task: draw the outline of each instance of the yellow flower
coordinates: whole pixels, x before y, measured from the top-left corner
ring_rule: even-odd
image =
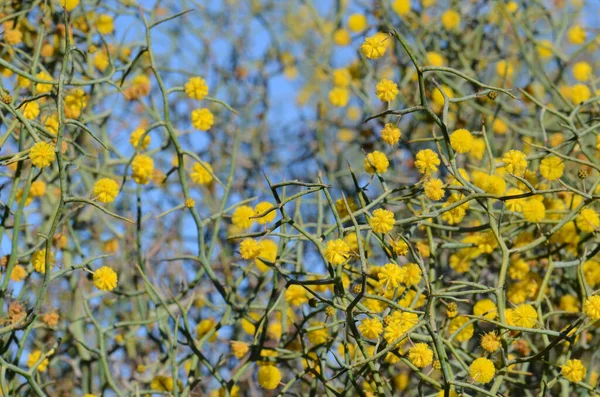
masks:
[[[334,265],[338,265],[344,263],[350,255],[350,248],[344,240],[340,239],[336,239],[328,241],[328,242],[324,251],[324,256],[327,261]]]
[[[253,259],[259,256],[261,252],[261,248],[259,243],[255,239],[247,238],[242,241],[240,245],[240,254],[243,259]]]
[[[234,211],[232,215],[232,223],[236,226],[242,229],[247,229],[251,227],[255,220],[250,218],[254,215],[254,211],[251,206],[243,205],[238,207]]]
[[[570,95],[571,99],[576,106],[583,102],[591,98],[591,91],[587,85],[581,84],[577,84],[572,86],[570,91]]]
[[[470,151],[473,145],[473,136],[468,130],[464,129],[458,129],[453,132],[450,136],[450,141],[451,145],[455,152],[460,153],[466,153]]]
[[[258,375],[257,374],[259,385],[263,388],[268,390],[272,390],[277,388],[281,380],[281,374],[279,370],[274,366],[270,365],[268,366],[263,366],[259,368]]]
[[[416,154],[415,166],[419,171],[420,173],[428,175],[432,173],[437,171],[438,167],[440,164],[440,160],[437,154],[433,150],[429,149],[425,149],[420,151]]]
[[[278,248],[277,244],[273,241],[268,239],[264,239],[259,242],[260,249],[261,251],[259,256],[255,259],[255,263],[257,267],[260,271],[265,272],[270,269],[269,264],[275,263],[277,258]],[[265,261],[261,260],[260,258],[264,259]]]
[[[580,45],[584,43],[586,39],[586,31],[579,25],[573,25],[567,32],[567,37],[569,41],[571,44]]]
[[[27,364],[29,368],[33,368],[36,363],[41,359],[42,353],[40,350],[35,350],[29,354],[28,357]],[[49,364],[49,360],[50,359],[46,358],[40,364],[37,368],[37,370],[41,372],[45,372],[46,371]]]
[[[93,278],[93,282],[94,286],[100,290],[105,291],[112,291],[116,288],[118,280],[117,273],[111,268],[107,266],[103,266],[94,272]]]
[[[405,16],[409,13],[411,9],[411,5],[410,0],[395,0],[392,4],[392,8],[394,12],[395,12],[400,16]]]
[[[53,86],[51,84],[37,83],[36,86],[36,90],[38,94],[43,93],[47,93],[51,91]],[[38,79],[46,81],[52,81],[52,76],[45,72],[41,72],[36,75]]]
[[[27,276],[27,272],[24,267],[19,265],[15,265],[11,274],[11,280],[16,282],[20,282],[21,281]]]
[[[231,344],[232,352],[235,357],[239,359],[243,358],[247,353],[249,351],[249,347],[247,343],[242,342],[238,341],[232,341]]]
[[[383,326],[380,320],[376,318],[367,318],[361,322],[361,323],[358,327],[358,329],[365,338],[370,339],[376,339],[382,334],[383,330]]]
[[[482,336],[480,344],[483,349],[488,352],[492,353],[500,349],[501,343],[499,336],[497,335],[495,331],[490,331]]]
[[[530,198],[525,201],[522,205],[521,213],[525,219],[529,222],[535,223],[539,222],[544,219],[545,215],[545,207],[542,202],[535,199]]]
[[[332,81],[334,85],[335,86],[344,88],[349,86],[352,80],[352,75],[351,77],[350,73],[347,68],[338,68],[333,70],[332,77]]]
[[[54,113],[50,115],[49,115],[44,122],[44,126],[52,135],[56,135],[58,134],[59,124],[58,115]]]
[[[307,332],[307,336],[310,342],[314,345],[319,345],[324,343],[329,340],[329,333],[324,322],[310,322],[310,328],[314,328]]]
[[[381,268],[377,274],[380,284],[385,290],[387,287],[396,288],[400,285],[400,283],[404,282],[404,278],[405,274],[401,270],[400,266],[392,263],[388,263]]]
[[[45,248],[38,250],[33,253],[31,258],[31,262],[35,270],[40,273],[45,274],[46,270],[46,249]],[[53,265],[54,265],[55,259],[53,252],[49,252],[49,269],[52,269]]]
[[[133,160],[131,164],[132,172],[132,176],[135,182],[141,185],[144,185],[148,183],[150,177],[153,173],[154,169],[154,163],[151,157],[144,155],[136,155]]]
[[[285,295],[285,299],[290,305],[295,306],[299,306],[304,304],[308,302],[308,298],[306,289],[302,285],[292,284],[286,290]]]
[[[129,141],[131,145],[135,148],[139,150],[146,150],[149,145],[151,141],[151,138],[149,134],[146,134],[145,128],[137,128],[131,133]],[[141,141],[142,135],[144,137]]]
[[[443,56],[436,52],[431,51],[426,53],[426,59],[427,61],[430,65],[439,67],[444,65],[445,64],[445,60]]]
[[[589,63],[582,61],[583,62],[578,62],[573,65],[573,70],[572,68],[573,75],[577,81],[586,81],[590,79],[593,75],[593,71],[591,66]]]
[[[349,16],[347,24],[349,29],[354,32],[359,33],[365,30],[368,26],[368,24],[366,16],[362,14],[356,13]]]
[[[205,108],[200,108],[192,111],[191,115],[191,119],[193,127],[201,131],[206,131],[210,129],[214,123],[214,115],[209,109]]]
[[[486,175],[483,180],[482,189],[486,192],[498,196],[504,195],[506,188],[506,182],[501,176],[497,175]]]
[[[494,378],[495,374],[495,367],[492,361],[483,357],[475,359],[470,365],[469,372],[471,377],[475,382],[484,384],[490,382]]]
[[[345,107],[348,103],[350,96],[350,91],[346,88],[338,87],[334,87],[329,93],[328,97],[330,102],[333,106],[340,107]]]
[[[419,368],[424,368],[428,366],[432,363],[433,359],[433,352],[426,343],[417,343],[409,349],[408,357],[411,363]]]
[[[173,378],[169,376],[157,375],[153,379],[149,387],[153,390],[159,391],[170,392],[174,390],[174,383]],[[180,380],[177,382],[180,390],[182,389]]]
[[[381,136],[384,142],[390,145],[395,145],[400,139],[402,135],[401,131],[398,127],[393,124],[387,123],[384,127],[381,132]]]
[[[496,133],[502,135],[503,135],[509,132],[508,127],[506,123],[500,119],[496,118],[493,123],[492,126],[492,131]]]
[[[424,183],[424,191],[426,196],[430,199],[434,201],[440,200],[444,197],[445,193],[443,186],[443,182],[439,179],[435,178],[431,178]]]
[[[197,338],[200,339],[205,335],[211,332],[216,326],[216,321],[211,318],[207,319],[201,320],[198,324],[196,328]],[[210,342],[214,342],[218,336],[218,331],[215,331],[208,340]]]
[[[380,174],[385,173],[387,170],[389,165],[389,161],[386,155],[379,151],[374,151],[368,154],[367,155],[364,161],[365,171],[372,175],[376,172]]]
[[[403,276],[403,283],[409,287],[414,285],[418,285],[421,279],[422,275],[421,269],[417,264],[413,263],[408,263],[401,268],[401,272]]]
[[[82,89],[74,89],[66,95],[64,101],[65,105],[64,109],[66,118],[78,118],[81,114],[82,110],[87,106],[88,99],[85,93]]]
[[[453,30],[457,28],[460,24],[461,20],[460,14],[456,11],[451,9],[444,12],[441,17],[441,21],[443,26],[446,30]]]
[[[505,78],[508,80],[510,80],[514,72],[514,67],[512,64],[505,60],[500,60],[496,65],[496,72],[500,78]]]
[[[184,86],[185,93],[192,99],[201,100],[205,98],[208,94],[208,86],[203,78],[199,77],[191,77],[188,81]]]
[[[496,318],[497,312],[497,308],[495,304],[492,300],[488,299],[482,299],[475,304],[473,308],[473,314],[477,316],[481,316],[487,319],[492,320]]]
[[[96,27],[99,33],[106,35],[112,33],[114,30],[114,20],[112,16],[105,14],[101,14],[96,21]]]
[[[593,320],[597,320],[600,319],[600,295],[593,295],[588,298],[585,302],[584,307],[584,313]]]
[[[398,240],[392,242],[392,246],[394,250],[395,253],[400,256],[403,256],[407,254],[409,250],[408,244],[403,240],[402,239],[398,239]]]
[[[22,32],[17,29],[9,29],[4,32],[4,39],[6,43],[12,46],[19,45],[22,41],[23,36]]]
[[[93,63],[94,65],[99,71],[104,72],[108,67],[110,63],[110,61],[108,55],[105,51],[101,51],[94,54]]]
[[[382,57],[385,53],[387,47],[385,41],[389,38],[386,36],[378,35],[374,35],[366,38],[360,48],[361,53],[365,56],[370,59],[377,59]]]
[[[55,150],[55,146],[49,143],[43,142],[39,142],[34,144],[30,151],[29,157],[33,165],[39,168],[43,168],[49,166],[56,158]]]
[[[379,99],[385,102],[389,102],[395,99],[399,92],[397,84],[390,80],[386,79],[382,79],[376,86],[376,94]]]
[[[584,232],[590,233],[597,229],[600,225],[600,218],[597,212],[590,208],[585,208],[577,215],[576,220],[576,224],[578,228]]]
[[[579,312],[579,302],[577,298],[573,295],[565,295],[560,298],[559,305],[560,309],[567,312],[575,313]]]
[[[526,154],[518,150],[510,150],[506,152],[502,158],[503,164],[504,162],[504,167],[509,173],[521,176],[526,171],[527,165]]]
[[[448,327],[449,331],[451,335],[467,324],[469,322],[469,318],[465,316],[458,316],[453,318]],[[471,323],[465,327],[459,332],[458,332],[454,338],[457,342],[463,342],[469,340],[473,336],[474,330],[474,325]]]
[[[76,8],[79,4],[80,0],[60,0],[60,4],[65,10],[70,12],[71,11]]]
[[[547,58],[550,57],[553,53],[553,45],[551,41],[547,40],[540,40],[536,46],[538,54],[543,58]]]
[[[34,101],[30,101],[23,105],[22,108],[23,117],[27,119],[32,120],[36,118],[39,115],[40,111],[39,105],[38,103]]]
[[[100,201],[104,203],[110,203],[114,201],[117,196],[119,192],[119,185],[113,180],[109,178],[102,178],[95,183],[93,189],[95,197]]]
[[[213,171],[212,167],[209,163],[205,162],[196,162],[192,167],[192,171],[190,174],[191,179],[196,183],[204,185],[210,184],[213,179]]]
[[[271,203],[267,202],[260,202],[255,206],[254,211],[256,217],[275,207]],[[274,210],[261,217],[255,219],[258,224],[264,225],[271,222],[275,219],[277,212]]]
[[[334,31],[333,36],[333,40],[336,45],[341,46],[348,46],[351,42],[351,38],[350,33],[345,29],[341,28]]]
[[[576,359],[572,359],[566,361],[561,367],[561,374],[570,382],[579,382],[583,381],[585,377],[587,372],[587,368],[583,364],[581,360]]]
[[[391,211],[383,209],[377,209],[373,211],[373,216],[369,218],[369,224],[375,233],[387,233],[393,229],[395,221],[394,215]]]
[[[528,304],[521,304],[513,309],[511,317],[512,324],[519,327],[528,328],[533,328],[537,325],[538,321],[538,315],[536,311],[532,305]]]
[[[546,179],[552,181],[561,178],[564,172],[565,166],[564,161],[560,158],[556,156],[551,155],[543,159],[540,164],[540,174]]]

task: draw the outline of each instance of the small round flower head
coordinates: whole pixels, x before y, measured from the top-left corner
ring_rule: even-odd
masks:
[[[391,211],[383,209],[376,209],[373,213],[372,217],[369,218],[369,224],[375,233],[387,233],[391,231],[394,227],[395,219],[394,215]]]
[[[268,211],[274,207],[272,203],[266,202],[260,202],[254,207],[255,216],[261,215]],[[256,218],[257,223],[263,225],[271,222],[275,219],[277,212],[274,210],[261,217]]]
[[[365,338],[370,339],[376,339],[382,334],[383,330],[383,326],[380,320],[375,318],[367,318],[361,322],[361,323],[358,327],[358,329]]]
[[[154,162],[150,156],[144,155],[136,155],[133,160],[131,164],[132,172],[132,176],[135,182],[141,185],[149,184],[149,179],[152,175],[154,171]]]
[[[573,65],[572,72],[576,80],[584,82],[590,79],[593,75],[593,71],[591,66],[589,63],[582,61],[583,62],[578,62]]]
[[[564,161],[560,158],[556,156],[551,155],[543,159],[540,163],[540,174],[546,179],[550,181],[556,180],[562,177],[565,169],[565,165]]]
[[[512,174],[521,176],[526,171],[527,165],[526,154],[518,150],[510,150],[506,152],[502,158],[503,163],[504,161],[505,168],[508,172]]]
[[[239,359],[243,358],[247,353],[249,350],[249,345],[246,343],[239,341],[232,341],[231,344],[231,349],[234,356]]]
[[[281,380],[281,374],[278,368],[272,365],[264,366],[259,368],[258,375],[258,379],[259,385],[263,388],[267,390],[273,390],[277,388]]]
[[[573,103],[577,105],[590,99],[592,94],[590,89],[587,85],[583,84],[575,84],[570,91],[570,96]]]
[[[308,302],[308,298],[306,289],[302,285],[293,284],[288,286],[285,293],[285,299],[290,305],[295,306],[299,306],[304,304]]]
[[[473,136],[468,130],[464,129],[458,129],[453,132],[450,136],[450,141],[451,145],[455,152],[460,153],[466,153],[470,151],[473,145]]]
[[[495,374],[495,367],[492,361],[483,357],[475,359],[470,365],[469,372],[471,377],[474,382],[484,384],[490,382],[494,378]]]
[[[586,39],[587,35],[585,30],[579,25],[573,25],[567,32],[567,37],[568,39],[571,44],[580,45],[584,43]]]
[[[385,102],[390,102],[395,99],[399,92],[397,84],[390,80],[386,79],[382,79],[376,86],[376,94],[379,99]]]
[[[200,100],[204,99],[208,94],[208,87],[205,80],[200,77],[193,77],[188,80],[184,86],[184,89],[187,96],[193,99]]]
[[[388,37],[380,35],[374,35],[366,38],[360,48],[361,53],[365,56],[370,59],[377,59],[382,57],[385,53],[387,47],[385,41]]]
[[[581,360],[576,359],[572,359],[566,361],[561,367],[561,372],[562,376],[570,382],[574,382],[574,383],[583,381],[587,373],[587,369]]]
[[[597,212],[591,208],[585,208],[579,212],[576,218],[576,224],[579,229],[584,232],[590,233],[596,230],[600,225],[600,218]]]
[[[186,208],[194,208],[196,205],[195,199],[189,198],[185,200],[184,204]]]
[[[264,239],[259,242],[261,252],[259,256],[255,259],[255,263],[257,267],[260,271],[265,272],[269,270],[271,265],[276,262],[278,250],[278,245],[272,240],[268,239]],[[264,261],[260,259],[261,257]]]
[[[35,270],[41,274],[45,274],[46,270],[46,249],[45,248],[38,250],[33,253],[31,258],[31,262]],[[54,265],[55,259],[53,252],[49,252],[49,269],[52,269],[53,265]]]
[[[333,40],[336,45],[343,47],[348,46],[351,42],[351,37],[349,31],[346,29],[341,28],[336,30],[335,30],[333,34]]]
[[[130,143],[135,149],[140,150],[146,150],[149,145],[151,141],[151,138],[149,134],[146,134],[145,128],[137,128],[131,133],[130,138]],[[144,137],[142,140],[142,136]]]
[[[450,9],[449,9],[442,14],[441,18],[442,24],[445,29],[450,31],[455,29],[459,27],[461,20],[460,15],[457,11]]]
[[[501,342],[499,337],[495,331],[490,331],[482,336],[480,344],[483,349],[488,352],[492,353],[500,349],[501,345]]]
[[[432,363],[433,359],[433,352],[426,343],[417,343],[409,349],[408,358],[412,364],[419,368],[424,368],[428,366]]]
[[[600,295],[594,295],[585,300],[583,312],[592,320],[596,320],[600,319]]]
[[[13,46],[17,45],[21,43],[23,38],[23,35],[21,31],[17,29],[7,29],[4,33],[4,41],[8,44],[12,46]]]
[[[497,308],[494,302],[490,299],[482,299],[475,304],[473,308],[473,314],[477,316],[482,316],[487,319],[493,320],[497,314]]]
[[[474,326],[472,323],[466,326],[465,325],[469,322],[469,318],[465,316],[458,316],[453,318],[448,327],[449,332],[451,335],[458,331],[458,330],[462,328],[456,335],[454,338],[457,342],[463,342],[469,340],[473,336],[474,330]],[[461,327],[465,326],[464,328]]]
[[[429,65],[436,66],[440,67],[444,65],[446,61],[442,55],[436,52],[431,51],[426,53],[426,59]]]
[[[384,288],[390,287],[393,288],[397,288],[400,284],[404,282],[404,274],[401,270],[400,266],[392,263],[389,263],[381,267],[377,275],[379,280],[380,284]]]
[[[529,222],[535,223],[539,222],[544,219],[545,215],[545,208],[544,204],[540,201],[535,199],[527,199],[522,205],[521,213],[522,213],[524,218]]]
[[[109,178],[102,178],[95,183],[93,188],[94,196],[101,202],[106,203],[110,203],[114,201],[117,196],[119,192],[119,185],[113,180]]]
[[[380,174],[385,173],[389,166],[389,161],[387,157],[384,153],[377,151],[368,154],[364,161],[365,171],[372,175],[376,172]]]
[[[29,354],[28,357],[27,364],[29,368],[33,368],[37,362],[41,359],[43,353],[39,350],[35,350]],[[37,371],[44,372],[46,371],[49,364],[49,359],[47,358],[41,362],[37,368]]]
[[[197,326],[196,329],[197,338],[199,339],[208,334],[214,330],[216,326],[216,321],[210,317],[209,319],[205,319],[200,321]],[[212,334],[208,340],[210,342],[214,342],[218,336],[218,330]]]
[[[30,192],[29,192],[32,197],[40,197],[44,195],[46,191],[46,185],[44,181],[40,180],[35,180],[37,181],[32,182],[30,188]]]
[[[452,302],[450,302],[447,306],[446,310],[446,314],[448,318],[453,318],[457,316],[458,312],[458,307],[456,303]]]
[[[117,273],[111,268],[107,266],[103,266],[94,272],[93,278],[93,282],[94,286],[100,290],[105,291],[112,291],[116,288],[118,280]]]
[[[400,139],[402,135],[401,131],[398,127],[393,124],[387,123],[384,127],[381,132],[381,136],[383,141],[390,145],[395,145]]]
[[[392,247],[396,255],[403,256],[407,254],[409,250],[408,244],[403,240],[401,239],[397,239],[399,240],[392,241]]]
[[[514,72],[514,67],[511,62],[504,60],[500,60],[496,65],[496,72],[498,76],[504,79],[510,80]]]
[[[501,176],[497,175],[486,175],[483,180],[482,188],[486,192],[492,194],[496,196],[500,196],[504,194],[506,190],[506,182]]]
[[[39,142],[34,144],[30,151],[29,156],[31,161],[33,165],[39,168],[43,168],[49,166],[56,158],[55,150],[55,146],[49,143],[43,142]]]
[[[206,131],[210,129],[214,123],[214,115],[209,109],[205,108],[200,108],[192,111],[191,115],[191,119],[193,127],[201,131]]]
[[[101,14],[96,21],[96,27],[99,33],[106,35],[112,33],[114,30],[114,18],[111,16],[107,14]]]
[[[52,84],[37,83],[36,86],[36,90],[38,94],[51,92],[52,88]],[[52,76],[51,76],[47,73],[42,71],[35,76],[40,80],[48,81],[52,81]]]
[[[415,165],[419,172],[423,174],[429,175],[437,171],[438,167],[440,164],[440,160],[437,154],[433,150],[429,149],[425,149],[419,151],[416,156]]]
[[[349,29],[355,33],[359,33],[365,30],[368,26],[368,22],[366,16],[362,14],[358,13],[354,13],[349,16],[347,24]]]
[[[401,272],[403,276],[403,283],[408,287],[418,285],[422,277],[422,273],[420,267],[415,263],[408,263],[401,268]]]
[[[192,170],[190,174],[191,179],[196,183],[203,185],[207,185],[211,183],[213,179],[212,173],[214,173],[212,167],[209,163],[205,162],[197,162],[192,166]]]
[[[240,254],[243,259],[253,259],[259,256],[261,252],[261,248],[259,243],[255,239],[247,238],[242,241],[240,245]]]
[[[348,104],[350,97],[350,92],[347,88],[339,87],[335,87],[328,93],[329,100],[332,105],[338,107],[344,107]]]
[[[529,304],[521,304],[513,309],[511,317],[512,324],[519,327],[528,328],[533,328],[537,325],[538,321],[538,316],[537,312],[533,306]]]
[[[443,182],[437,178],[431,178],[426,181],[423,185],[425,194],[428,198],[434,201],[440,200],[444,197],[445,193],[443,186]]]
[[[69,12],[76,8],[79,4],[80,0],[60,0],[60,4],[65,10]]]
[[[244,205],[237,207],[234,211],[232,215],[232,223],[236,226],[242,229],[247,229],[251,227],[254,221],[253,217],[255,213],[251,206]]]
[[[334,85],[335,86],[344,88],[349,86],[352,80],[352,77],[350,73],[347,68],[338,68],[333,71],[332,76],[332,81]]]
[[[340,239],[337,239],[328,241],[324,253],[325,259],[329,262],[334,265],[338,265],[343,263],[347,260],[350,255],[350,248],[344,240]]]
[[[23,266],[19,265],[15,265],[11,274],[11,280],[16,282],[20,282],[21,281],[27,276],[27,272]]]

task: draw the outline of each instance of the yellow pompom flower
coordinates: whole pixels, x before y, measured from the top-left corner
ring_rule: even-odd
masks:
[[[172,377],[168,376],[158,375],[153,378],[149,387],[153,390],[164,392],[173,392],[175,384]],[[180,390],[182,389],[181,381],[178,381],[177,383]]]
[[[274,207],[272,203],[266,202],[260,202],[254,207],[255,216],[261,215]],[[271,222],[275,219],[277,212],[274,210],[261,217],[256,218],[256,222],[261,225],[264,225]]]
[[[22,41],[23,36],[22,32],[17,29],[9,29],[4,32],[4,41],[8,44],[12,46],[19,45]]]
[[[586,299],[584,306],[583,312],[592,320],[596,320],[600,319],[600,295],[593,295]]]
[[[382,323],[379,319],[373,318],[368,318],[361,322],[361,323],[358,327],[358,329],[365,338],[370,339],[377,339],[381,335],[383,331],[383,327]]]
[[[510,173],[516,175],[523,175],[527,167],[526,154],[518,150],[510,150],[503,155],[502,160],[504,164],[504,168]]]
[[[132,172],[132,176],[135,182],[139,184],[144,185],[148,183],[150,177],[154,171],[154,162],[150,156],[144,155],[136,155],[133,160],[131,164]]]
[[[399,92],[397,84],[390,80],[386,79],[382,79],[376,86],[376,94],[379,99],[385,102],[389,102],[395,99]]]
[[[46,249],[45,248],[38,250],[33,253],[31,258],[31,262],[35,270],[41,274],[45,274],[46,270]],[[49,269],[52,269],[53,265],[54,265],[55,259],[53,252],[49,252]]]
[[[584,232],[590,233],[597,229],[600,225],[600,218],[597,212],[590,208],[585,208],[577,215],[576,220],[576,224],[578,228]]]
[[[568,39],[571,44],[580,45],[584,43],[586,39],[587,35],[585,30],[579,25],[573,25],[567,32],[567,37]]]
[[[302,285],[293,284],[288,286],[284,295],[286,302],[293,306],[300,306],[308,302],[308,298],[306,289]]]
[[[514,67],[511,62],[504,60],[500,60],[496,65],[496,72],[500,78],[505,78],[508,80],[510,80],[514,72]]]
[[[37,181],[32,182],[30,188],[30,192],[29,192],[32,197],[40,197],[44,195],[46,191],[46,185],[44,181],[40,180],[35,180]]]
[[[234,211],[232,215],[232,223],[236,226],[242,229],[247,229],[251,227],[254,222],[254,219],[250,218],[254,216],[254,211],[251,206],[244,205],[237,207]]]
[[[260,249],[261,251],[259,256],[255,259],[255,263],[257,267],[261,272],[265,272],[270,269],[269,265],[276,262],[278,250],[278,245],[273,241],[269,239],[264,239],[259,242]],[[261,257],[264,261],[260,259]]]
[[[94,286],[100,290],[105,291],[112,291],[116,288],[118,280],[117,273],[111,268],[107,266],[103,266],[94,272],[93,278],[93,282]]]
[[[146,134],[145,128],[136,128],[130,135],[129,143],[136,149],[141,150],[146,150],[149,145],[151,141],[151,138],[149,134]],[[141,139],[143,135],[145,138]]]
[[[56,136],[58,132],[59,126],[59,124],[58,115],[53,113],[46,118],[44,122],[44,126],[51,134]]]
[[[38,94],[51,92],[52,88],[52,84],[37,83],[36,86],[36,90]],[[46,81],[52,81],[52,76],[45,72],[41,72],[36,75],[38,79]]]
[[[99,33],[106,35],[112,33],[114,30],[114,21],[113,17],[107,14],[101,14],[96,21],[96,27]]]
[[[27,119],[32,120],[36,118],[39,115],[40,111],[39,105],[38,103],[34,101],[30,101],[23,105],[22,108],[23,117]]]
[[[184,85],[184,89],[187,96],[193,99],[200,100],[204,99],[208,94],[208,86],[206,82],[203,78],[199,77],[193,77],[188,80],[188,82]]]
[[[545,215],[545,208],[544,204],[540,201],[535,199],[528,199],[522,203],[521,212],[524,218],[529,222],[535,223],[539,222],[544,219]]]
[[[528,328],[533,328],[537,325],[538,321],[538,316],[537,312],[533,306],[529,304],[521,304],[513,309],[511,317],[512,324],[519,327]]]
[[[469,371],[470,375],[474,382],[484,384],[490,382],[494,378],[495,374],[495,367],[492,361],[484,357],[481,357],[474,360],[469,367]]]
[[[563,160],[556,156],[551,155],[543,159],[540,163],[540,174],[546,179],[550,181],[556,180],[562,177],[565,169],[565,165]]]
[[[216,326],[216,321],[210,317],[209,319],[205,319],[200,321],[197,325],[196,330],[197,338],[200,339],[204,336],[211,332]],[[214,332],[208,340],[210,342],[214,342],[218,336],[218,331]]]
[[[581,360],[576,359],[572,359],[566,361],[561,367],[561,372],[562,376],[570,382],[579,382],[583,381],[587,373],[587,369]]]
[[[253,259],[259,256],[261,252],[261,248],[259,243],[255,239],[247,238],[242,241],[240,245],[240,254],[243,259]]]
[[[345,29],[341,28],[334,31],[333,36],[333,40],[336,45],[343,47],[348,46],[351,42],[351,38],[350,33]]]
[[[259,368],[258,375],[258,379],[259,385],[263,388],[268,390],[272,390],[277,388],[281,380],[281,375],[280,371],[276,367],[272,365],[264,366]]]
[[[581,81],[586,81],[590,79],[593,75],[593,71],[591,66],[589,63],[582,61],[583,62],[578,62],[573,65],[572,73],[576,80]]]
[[[387,47],[385,41],[389,38],[386,36],[378,35],[374,35],[366,38],[360,48],[361,53],[365,56],[370,59],[377,59],[382,57],[385,53]]]
[[[110,63],[109,58],[106,52],[105,51],[101,51],[94,54],[93,63],[94,65],[99,71],[104,72],[108,67]]]
[[[428,366],[432,363],[433,359],[433,352],[426,343],[417,343],[409,349],[408,358],[412,364],[419,368],[424,368]]]
[[[362,14],[356,13],[355,14],[351,14],[348,19],[347,25],[350,30],[354,32],[359,33],[365,30],[368,26],[368,22],[366,16]]]
[[[29,156],[31,161],[33,165],[39,168],[43,168],[49,166],[56,158],[55,150],[55,146],[49,143],[43,142],[39,142],[34,144],[30,151]]]
[[[192,111],[191,115],[191,119],[193,127],[201,131],[206,131],[210,129],[214,123],[214,115],[209,109],[205,108],[200,108]]]
[[[95,183],[93,189],[95,197],[100,201],[104,203],[110,203],[114,201],[117,196],[119,192],[119,185],[113,180],[109,178],[102,178]]]
[[[551,41],[547,40],[542,40],[540,41],[539,41],[536,47],[538,53],[542,58],[546,58],[550,57],[553,53],[553,45]]]
[[[583,84],[577,84],[572,86],[570,92],[570,96],[573,103],[577,105],[591,98],[591,91],[589,87]]]
[[[473,136],[468,130],[464,129],[458,129],[453,132],[450,136],[450,141],[451,145],[455,152],[460,153],[466,153],[470,151],[472,147],[473,143]]]
[[[28,355],[27,364],[29,368],[33,368],[37,362],[41,359],[42,355],[42,354],[41,350],[37,349],[33,351]],[[46,371],[49,364],[49,359],[47,358],[41,362],[37,368],[37,370],[41,372],[45,372]]]
[[[430,199],[434,201],[440,200],[444,197],[445,193],[443,186],[443,182],[439,179],[435,178],[431,178],[424,183],[424,191],[426,196]]]
[[[473,308],[473,314],[477,316],[481,316],[487,319],[492,320],[496,318],[497,314],[497,308],[494,302],[490,299],[482,299],[475,304]]]
[[[507,134],[509,130],[507,124],[503,121],[500,119],[496,118],[492,124],[492,128],[493,132],[498,134],[503,135]]]
[[[348,104],[350,97],[350,92],[347,88],[339,87],[335,87],[328,93],[329,100],[332,105],[338,107],[344,107]]]
[[[192,181],[199,184],[204,185],[210,184],[212,182],[213,178],[212,174],[214,173],[212,167],[209,163],[205,162],[197,162],[192,166],[192,170],[190,174]]]
[[[239,341],[233,341],[232,340],[231,345],[232,352],[235,357],[239,359],[243,358],[247,353],[249,350],[249,345],[246,343]]]
[[[414,263],[409,263],[400,268],[403,279],[403,283],[408,287],[418,285],[421,280],[422,276],[421,269],[418,264]],[[421,250],[421,248],[418,249]]]
[[[393,124],[387,123],[384,127],[381,132],[381,136],[383,141],[390,145],[395,145],[400,139],[402,135],[401,131],[398,127]]]
[[[465,316],[458,316],[453,318],[448,327],[449,333],[452,335],[466,324],[469,322],[469,318]],[[469,340],[473,336],[474,330],[474,325],[471,323],[458,332],[454,338],[458,342],[463,342]]]
[[[483,349],[488,352],[492,353],[500,349],[501,345],[501,341],[500,338],[495,331],[490,331],[482,336],[480,344]]]
[[[348,244],[344,240],[340,239],[336,239],[328,241],[328,242],[324,251],[324,256],[327,261],[334,265],[338,265],[343,263],[347,260],[350,255],[350,248]]]
[[[398,265],[392,263],[388,263],[379,269],[379,271],[377,274],[380,284],[385,290],[387,287],[396,288],[404,281],[405,274]]]
[[[411,9],[411,5],[410,0],[395,0],[392,4],[392,10],[398,14],[400,16],[405,16],[409,13]]]
[[[437,154],[433,150],[429,149],[425,149],[420,151],[416,154],[415,166],[419,171],[420,173],[428,175],[432,173],[437,171],[438,167],[440,164],[440,160]]]
[[[80,0],[60,0],[60,4],[65,10],[69,12],[76,8],[79,4]]]
[[[436,52],[431,51],[426,53],[426,59],[429,65],[435,66],[439,67],[444,65],[445,64],[445,60],[443,56]]]
[[[385,173],[387,170],[389,165],[389,161],[387,157],[384,153],[377,151],[368,154],[367,155],[364,161],[365,171],[372,175],[376,172],[380,174]]]
[[[394,215],[391,211],[379,208],[373,211],[373,215],[369,219],[369,224],[375,233],[387,233],[391,231],[394,227],[395,219]]]
[[[334,85],[334,86],[343,88],[349,86],[352,80],[352,77],[350,73],[347,68],[338,68],[333,70],[332,77],[332,81]]]
[[[441,17],[441,21],[443,26],[446,30],[453,30],[459,27],[461,20],[460,14],[456,11],[451,9],[444,12]]]

